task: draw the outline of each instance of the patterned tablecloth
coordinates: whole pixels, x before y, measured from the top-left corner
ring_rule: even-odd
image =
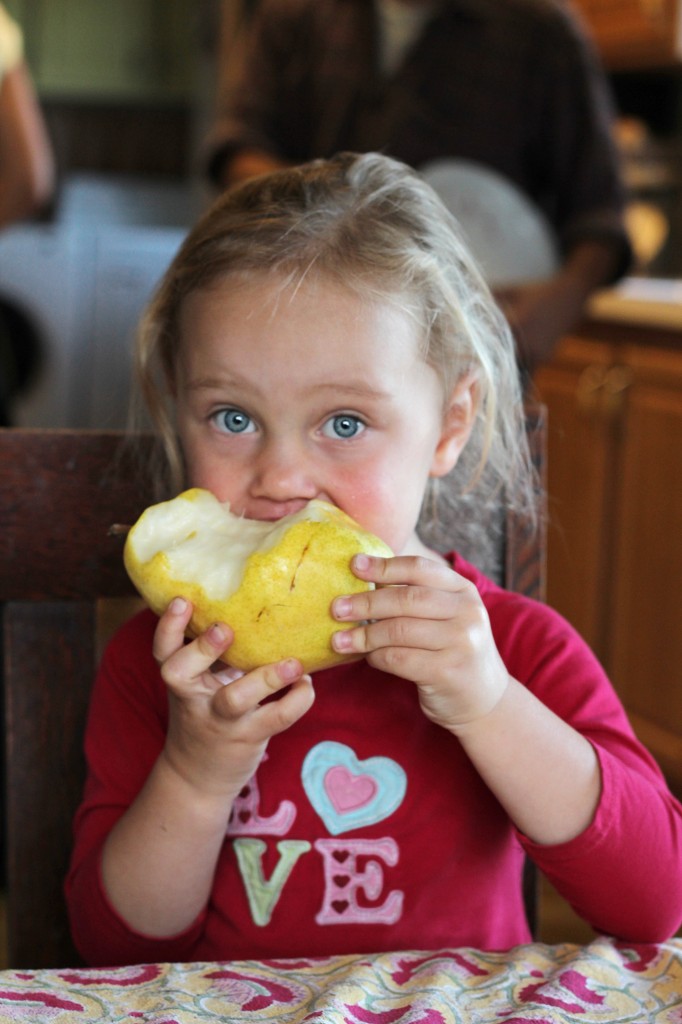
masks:
[[[76,1024],[111,1021],[120,1024],[196,1024],[207,1021],[240,1022],[274,1021],[278,1024],[450,1024],[553,1024],[557,1022],[682,1024],[682,939],[661,945],[632,946],[601,939],[585,946],[528,944],[503,955],[462,948],[434,953],[409,952],[324,959],[150,965],[111,969],[73,969],[0,972],[0,1024],[19,1021]]]

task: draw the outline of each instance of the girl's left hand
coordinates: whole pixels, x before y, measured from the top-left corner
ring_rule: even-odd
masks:
[[[331,612],[339,622],[350,621],[367,623],[333,635],[333,646],[338,652],[365,656],[374,667],[415,682],[419,688],[421,708],[432,721],[453,732],[487,715],[500,701],[511,680],[495,644],[487,612],[474,585],[445,564],[425,557],[405,556],[386,558],[361,555],[354,558],[352,568],[356,577],[377,584],[375,590],[335,599]]]

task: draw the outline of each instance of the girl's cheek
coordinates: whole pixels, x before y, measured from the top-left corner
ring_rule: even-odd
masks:
[[[222,502],[229,501],[233,504],[235,499],[233,482],[235,475],[225,471],[225,466],[221,468],[202,458],[200,454],[195,452],[193,457],[191,452],[186,453],[187,477],[189,485],[193,487],[203,488],[210,491]]]
[[[369,472],[360,476],[356,474],[352,476],[342,475],[339,481],[339,486],[335,492],[337,496],[336,503],[367,529],[372,529],[372,524],[376,524],[385,516],[387,508],[387,499],[379,476]]]
[[[397,546],[402,546],[408,539],[402,535],[406,532],[408,536],[411,532],[403,522],[400,512],[400,503],[394,491],[377,486],[373,486],[355,490],[344,499],[344,495],[339,493],[335,501],[341,507],[366,530],[379,536],[395,551]]]

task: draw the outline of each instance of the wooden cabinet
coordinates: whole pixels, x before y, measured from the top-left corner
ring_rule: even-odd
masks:
[[[536,383],[549,412],[548,465],[549,514],[547,599],[575,625],[601,659],[619,692],[638,734],[657,758],[675,789],[682,794],[682,338],[665,331],[594,324],[562,343],[553,362],[538,373]]]
[[[682,54],[680,19],[680,0],[572,0],[573,4],[582,15],[592,34],[606,66],[611,70],[666,66],[680,61]]]

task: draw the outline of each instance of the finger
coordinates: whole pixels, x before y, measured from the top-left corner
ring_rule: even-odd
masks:
[[[200,679],[204,680],[202,691],[211,692],[221,687],[220,681],[209,673],[210,668],[226,651],[233,639],[232,630],[224,624],[216,623],[190,643],[184,644],[167,658],[161,665],[161,676],[171,689],[179,693],[191,687],[196,688],[196,682]]]
[[[413,587],[392,588],[384,594],[375,593],[369,596],[376,599],[376,605],[370,602],[368,606],[371,614],[360,625],[333,633],[332,646],[339,653],[361,655],[389,648],[401,648],[435,652],[454,647],[461,652],[476,651],[487,642],[490,632],[488,614],[474,586],[452,594]]]
[[[254,719],[262,739],[267,739],[287,729],[300,719],[310,708],[314,701],[314,693],[311,676],[304,674],[278,699],[260,706],[254,714]]]
[[[425,557],[405,556],[386,559],[359,555],[351,562],[355,575],[375,584],[377,588],[352,595],[341,595],[332,602],[332,613],[339,621],[355,622],[397,615],[415,615],[419,617],[445,618],[454,614],[463,595],[478,600],[475,586],[447,565]]]
[[[384,649],[392,648],[436,652],[442,650],[452,643],[452,628],[449,620],[402,618],[388,618],[335,633],[332,637],[332,646],[338,653],[360,655],[364,655]]]
[[[468,584],[467,580],[454,571],[446,562],[423,556],[397,556],[386,558],[362,554],[354,557],[351,562],[351,569],[358,578],[374,583],[378,586],[405,585],[416,585],[431,586],[444,589],[458,589]]]
[[[165,612],[160,618],[155,631],[153,643],[153,655],[156,661],[160,664],[164,662],[176,651],[184,645],[185,633],[193,611],[191,603],[180,597],[176,597],[171,602]]]
[[[300,680],[304,674],[302,664],[296,659],[291,658],[262,667],[245,674],[239,679],[223,687],[215,695],[212,702],[215,712],[225,718],[236,719],[259,707],[264,701]]]
[[[450,619],[456,614],[462,601],[462,592],[410,585],[398,585],[340,597],[334,600],[331,607],[332,615],[340,622],[358,622],[403,616],[419,618]]]
[[[387,673],[417,682],[423,678],[425,669],[425,656],[438,659],[445,648],[445,644],[437,640],[430,632],[421,636],[410,635],[392,620],[387,631],[388,623],[372,624],[333,634],[332,645],[339,653],[352,656],[365,656],[372,666]],[[436,663],[431,659],[429,673],[435,672]]]

